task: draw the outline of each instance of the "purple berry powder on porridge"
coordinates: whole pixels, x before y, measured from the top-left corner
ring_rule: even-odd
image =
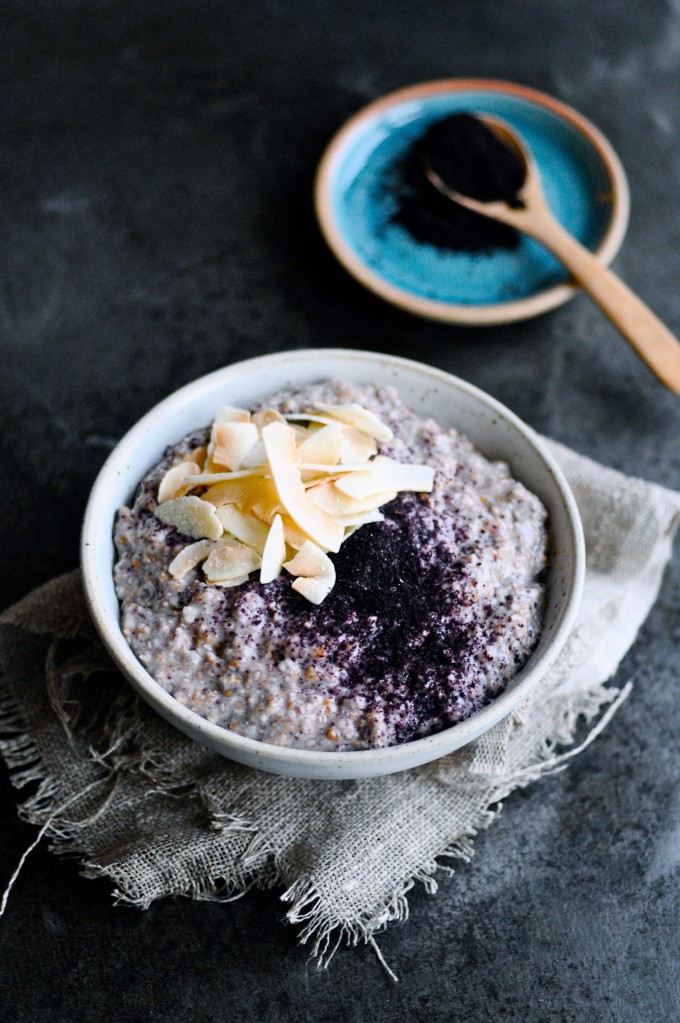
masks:
[[[542,624],[548,544],[545,507],[501,463],[487,460],[464,436],[408,409],[393,389],[331,382],[275,394],[260,409],[259,424],[275,420],[275,430],[228,429],[228,444],[260,443],[222,474],[208,427],[173,445],[140,484],[131,507],[120,508],[115,529],[115,579],[124,636],[147,671],[174,699],[209,721],[253,739],[304,749],[347,751],[388,746],[427,736],[469,717],[503,691],[535,650]],[[357,465],[337,463],[322,479],[318,459],[306,458],[297,470],[301,495],[313,495],[334,492],[334,523],[341,523],[342,544],[313,544],[276,499],[284,484],[273,460],[274,445],[288,431],[301,450],[322,452],[322,443],[340,443],[335,421],[343,417],[343,437],[356,453],[379,421],[384,431]],[[382,480],[401,479],[372,509],[359,495],[370,489],[369,470]],[[268,455],[271,466],[254,484],[246,466]],[[369,416],[364,420],[339,411],[359,407]],[[190,462],[194,477],[169,472]],[[221,539],[210,533],[216,516],[225,532]],[[200,512],[203,532],[185,517]],[[160,484],[170,497],[159,502]],[[271,559],[278,542],[282,555]],[[276,566],[265,576],[264,563]]]

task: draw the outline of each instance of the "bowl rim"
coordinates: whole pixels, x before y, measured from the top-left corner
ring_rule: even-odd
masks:
[[[239,361],[197,378],[161,400],[128,430],[107,458],[94,482],[86,507],[81,535],[80,558],[85,600],[95,626],[112,659],[147,702],[184,733],[214,749],[225,747],[224,755],[241,753],[250,760],[262,759],[261,768],[285,774],[267,761],[275,761],[289,769],[300,768],[310,778],[315,767],[327,778],[335,768],[339,777],[365,777],[364,771],[371,763],[380,769],[370,773],[385,774],[412,766],[410,762],[398,767],[398,763],[414,753],[414,765],[430,761],[462,746],[512,711],[536,683],[544,677],[566,642],[579,606],[585,572],[585,548],[581,521],[576,502],[561,469],[536,433],[504,405],[479,388],[447,372],[411,359],[365,350],[323,348],[291,350]],[[262,367],[304,361],[317,361],[340,359],[369,364],[381,363],[417,372],[443,385],[461,390],[514,427],[539,455],[552,479],[566,515],[574,554],[573,570],[552,640],[543,651],[536,653],[500,695],[467,719],[433,735],[394,746],[365,750],[334,752],[279,746],[232,732],[206,720],[177,701],[146,671],[124,638],[118,620],[112,623],[103,594],[103,581],[97,568],[96,545],[101,502],[105,499],[109,481],[129,452],[143,442],[150,429],[185,401],[198,395],[213,384]],[[343,776],[343,767],[354,772]]]
[[[339,230],[333,211],[331,197],[336,165],[349,138],[360,124],[398,104],[453,92],[491,91],[514,96],[544,108],[566,121],[579,132],[597,153],[610,179],[612,196],[611,218],[595,254],[608,266],[619,251],[627,230],[630,212],[630,190],[623,166],[611,143],[593,123],[574,108],[546,93],[527,86],[495,79],[449,78],[429,81],[393,91],[366,105],[348,119],[330,140],[319,162],[314,185],[314,203],[317,221],[328,246],[348,272],[360,283],[385,300],[407,311],[425,318],[461,325],[478,326],[509,323],[531,318],[557,308],[575,296],[581,288],[575,284],[558,284],[521,299],[483,304],[463,304],[425,298],[389,282],[360,259]]]

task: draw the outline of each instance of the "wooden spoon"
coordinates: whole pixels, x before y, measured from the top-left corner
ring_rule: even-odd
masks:
[[[680,343],[643,302],[606,266],[595,255],[572,236],[555,218],[545,200],[538,168],[531,154],[517,134],[506,123],[489,116],[479,116],[503,144],[516,152],[525,166],[525,181],[517,194],[518,206],[511,206],[505,201],[480,201],[452,190],[425,159],[424,168],[428,179],[442,194],[468,209],[516,228],[534,238],[552,252],[570,271],[583,290],[594,300],[661,381],[676,394],[680,394]]]

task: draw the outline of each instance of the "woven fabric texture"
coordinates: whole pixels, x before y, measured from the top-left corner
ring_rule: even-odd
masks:
[[[320,782],[276,777],[242,767],[204,750],[164,722],[139,699],[109,661],[88,618],[77,572],[51,580],[0,617],[0,748],[19,793],[21,817],[39,827],[53,847],[80,855],[86,875],[110,878],[117,898],[144,908],[157,898],[179,894],[198,899],[229,900],[254,885],[281,886],[289,917],[323,964],[341,942],[373,941],[377,931],[407,914],[407,892],[419,880],[433,893],[436,873],[457,858],[470,858],[475,832],[491,823],[502,801],[514,790],[564,767],[604,726],[631,689],[606,686],[656,598],[680,512],[680,495],[602,467],[556,444],[550,444],[574,491],[584,524],[588,559],[585,589],[578,620],[556,667],[519,709],[471,745],[432,764],[402,774],[357,782]],[[579,720],[590,723],[585,740],[573,746]]]

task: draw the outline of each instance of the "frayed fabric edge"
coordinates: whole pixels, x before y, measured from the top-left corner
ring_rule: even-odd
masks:
[[[455,839],[447,843],[406,880],[399,883],[390,897],[380,906],[355,920],[338,921],[326,906],[313,878],[308,875],[300,876],[281,896],[281,901],[294,903],[285,915],[289,923],[302,925],[298,939],[302,945],[311,942],[310,958],[315,959],[320,970],[327,970],[340,945],[355,947],[361,943],[371,946],[382,966],[395,983],[399,978],[386,961],[376,941],[376,935],[385,930],[391,923],[407,921],[409,914],[408,893],[417,883],[422,884],[428,894],[434,894],[438,887],[435,875],[439,871],[454,872],[451,866],[441,861],[447,859],[458,859],[468,863],[474,855],[473,840],[481,830],[485,830],[501,810],[499,806],[493,809],[480,809],[469,827]]]
[[[44,764],[37,745],[27,734],[25,720],[12,694],[5,690],[0,692],[0,754],[7,764],[11,783],[18,791],[33,783],[37,787],[18,804],[18,816],[27,823],[39,827],[39,832],[23,853],[7,884],[0,900],[0,918],[6,910],[10,894],[19,877],[29,855],[46,836],[51,848],[55,853],[87,856],[86,850],[77,844],[77,830],[91,821],[92,817],[78,821],[64,821],[60,816],[99,785],[112,780],[112,776],[104,774],[65,801],[59,802],[60,788],[56,779],[52,777]],[[112,796],[111,791],[96,814],[103,812]]]
[[[316,959],[319,969],[327,969],[340,945],[356,946],[362,942],[372,947],[380,963],[394,982],[398,982],[398,977],[385,960],[375,938],[393,922],[407,920],[409,915],[408,893],[416,883],[421,883],[428,894],[434,894],[437,889],[436,873],[443,870],[453,874],[453,868],[440,861],[453,858],[469,862],[474,854],[473,842],[479,831],[488,828],[501,811],[503,802],[515,789],[524,787],[543,777],[563,771],[568,765],[569,760],[587,748],[604,729],[633,689],[629,680],[620,690],[598,687],[596,699],[600,710],[605,702],[610,704],[581,743],[561,754],[551,755],[555,745],[564,743],[562,735],[541,749],[538,761],[497,781],[469,828],[454,840],[448,843],[409,878],[399,886],[383,905],[365,916],[356,920],[338,922],[325,905],[313,878],[308,875],[298,878],[281,897],[283,902],[294,903],[285,915],[290,923],[303,925],[299,937],[301,945],[312,941],[311,958]],[[586,717],[591,721],[596,711]]]
[[[238,876],[227,878],[219,867],[210,871],[200,880],[189,879],[180,886],[170,887],[161,894],[142,895],[131,889],[120,887],[120,878],[116,863],[104,865],[90,861],[86,862],[81,873],[88,878],[105,878],[114,884],[113,896],[116,904],[123,904],[145,910],[158,898],[173,896],[183,897],[200,901],[225,903],[238,900],[253,888],[268,889],[284,883],[276,851],[264,834],[246,819],[223,814],[218,827],[214,829],[220,837],[251,835],[250,840],[238,859]]]
[[[454,859],[471,860],[473,853],[473,839],[494,820],[501,808],[501,801],[514,790],[542,777],[563,770],[569,759],[585,749],[606,726],[633,687],[630,681],[621,690],[603,690],[600,695],[611,694],[612,702],[581,744],[556,756],[550,756],[547,748],[537,762],[498,781],[471,824],[462,834],[447,844],[398,887],[383,905],[364,917],[351,921],[337,921],[325,905],[313,879],[306,875],[297,879],[281,896],[282,901],[293,903],[286,915],[290,923],[303,925],[298,938],[301,944],[312,942],[311,957],[316,959],[320,969],[327,969],[340,945],[356,946],[362,942],[371,946],[388,975],[396,982],[398,978],[386,961],[374,937],[393,922],[407,920],[409,913],[407,894],[417,882],[431,895],[437,890],[436,872],[453,869],[441,860]],[[38,783],[38,789],[19,806],[21,818],[37,825],[45,813],[49,814],[36,837],[23,854],[0,901],[0,917],[4,913],[10,893],[30,852],[47,836],[54,851],[84,856],[82,875],[89,878],[105,877],[117,884],[116,866],[94,863],[77,841],[78,830],[93,819],[67,822],[59,819],[61,814],[99,784],[112,783],[112,788],[96,815],[102,813],[115,791],[115,771],[110,769],[65,803],[54,807],[60,791],[57,782],[49,776],[36,745],[27,735],[21,713],[10,693],[2,692],[0,696],[0,752],[8,765],[13,786],[21,788],[30,782]],[[252,838],[241,862],[242,876],[227,882],[223,876],[213,875],[200,882],[193,882],[173,894],[208,901],[228,902],[240,898],[254,886],[270,888],[283,881],[274,851],[258,829],[245,818],[230,818],[226,813],[216,825],[221,833],[252,831]],[[115,900],[146,909],[157,897],[142,899],[116,887],[113,892]]]
[[[602,688],[603,698],[600,703],[600,711],[604,702],[610,703],[597,722],[590,730],[582,742],[560,754],[554,755],[555,746],[564,744],[564,739],[547,740],[540,753],[541,759],[525,768],[518,769],[499,781],[490,799],[491,803],[504,799],[512,792],[544,777],[559,773],[567,767],[570,760],[585,750],[602,732],[632,691],[633,684],[630,680],[620,689]]]
[[[103,814],[115,795],[117,770],[105,765],[93,754],[93,763],[101,768],[103,774],[65,801],[60,801],[61,790],[58,781],[52,776],[44,763],[37,745],[27,734],[25,719],[12,694],[0,688],[0,754],[7,764],[13,788],[20,790],[31,783],[37,786],[30,794],[24,797],[17,807],[20,819],[39,828],[39,832],[22,854],[0,897],[0,918],[4,915],[11,893],[31,852],[46,838],[52,852],[58,855],[69,855],[82,858],[81,876],[91,879],[102,878],[114,884],[112,894],[116,904],[123,903],[146,910],[159,896],[139,897],[119,887],[120,877],[115,863],[105,865],[92,860],[87,850],[78,840],[79,831]],[[220,873],[214,873],[200,882],[190,882],[180,890],[168,893],[203,901],[228,902],[243,897],[253,886],[269,888],[282,883],[281,873],[273,852],[255,827],[243,819],[222,822],[220,833],[251,831],[254,835],[240,863],[241,877],[228,880]],[[75,821],[64,820],[62,815],[98,787],[108,783],[111,789],[93,815]]]

